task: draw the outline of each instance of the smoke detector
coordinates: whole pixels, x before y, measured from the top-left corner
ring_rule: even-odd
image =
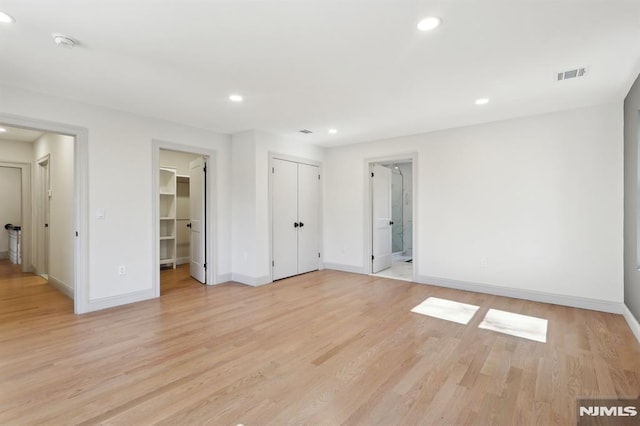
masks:
[[[70,37],[62,34],[57,33],[53,33],[52,36],[55,43],[59,46],[67,48],[71,48],[75,47],[78,43],[77,41]]]
[[[586,67],[581,67],[583,68],[578,68],[557,73],[556,76],[557,81],[561,81],[573,78],[582,77],[586,75],[587,71]]]

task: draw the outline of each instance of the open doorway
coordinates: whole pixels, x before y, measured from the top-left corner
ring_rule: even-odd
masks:
[[[384,277],[409,281],[413,281],[414,277],[413,247],[414,225],[414,163],[412,159],[394,159],[373,162],[369,162],[370,178],[370,214],[371,274]]]
[[[211,269],[213,264],[210,260],[212,228],[208,219],[211,206],[210,193],[211,177],[208,169],[212,164],[211,156],[203,152],[194,152],[188,147],[167,146],[158,142],[157,171],[157,180],[158,184],[157,199],[158,266],[157,295],[162,295],[182,289],[207,284],[213,284]]]
[[[14,193],[21,195],[17,200],[10,203],[14,212],[11,218],[3,214],[0,220],[9,234],[9,260],[16,272],[32,272],[41,278],[43,285],[50,285],[75,301],[76,274],[76,260],[75,255],[76,235],[75,208],[74,197],[76,192],[75,183],[75,137],[44,130],[0,124],[2,129],[0,141],[1,161],[12,161],[20,179],[2,179],[2,186],[14,187]],[[31,165],[33,165],[33,180],[31,180]],[[3,247],[0,243],[0,258]],[[8,199],[3,196],[3,203]],[[1,163],[6,166],[12,163]]]

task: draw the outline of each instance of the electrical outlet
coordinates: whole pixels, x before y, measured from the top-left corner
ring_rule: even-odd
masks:
[[[118,268],[118,275],[126,275],[127,272],[126,267],[125,265],[120,265]]]

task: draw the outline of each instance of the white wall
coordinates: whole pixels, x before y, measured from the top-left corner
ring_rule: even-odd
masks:
[[[256,147],[255,132],[245,132],[233,135],[232,144],[232,178],[231,182],[233,195],[232,200],[232,277],[234,281],[253,284],[256,278],[256,264],[257,250],[255,242],[256,228],[256,184],[255,157]]]
[[[269,174],[269,157],[271,153],[284,155],[321,162],[324,157],[324,148],[284,139],[263,131],[249,131],[233,135],[233,171],[232,175],[233,199],[233,279],[246,284],[258,285],[270,282],[271,263],[270,248]]]
[[[599,106],[330,149],[326,151],[324,219],[325,262],[340,266],[347,270],[364,270],[364,225],[365,159],[414,152],[418,152],[418,179],[414,183],[417,193],[416,240],[413,244],[418,280],[429,282],[435,278],[527,291],[614,302],[622,302],[622,219],[623,205],[622,182],[622,107],[620,103]]]
[[[33,162],[35,166],[36,176],[40,171],[37,161],[49,154],[50,188],[52,192],[50,200],[49,238],[49,268],[47,272],[50,280],[64,286],[69,294],[73,294],[74,276],[74,211],[73,204],[74,164],[74,137],[46,133],[33,143]],[[43,238],[42,233],[43,229],[38,223],[34,223],[34,238],[33,247],[39,247]],[[36,198],[33,205],[38,206],[37,200],[42,196],[39,191],[40,180],[37,176],[33,181],[37,187],[33,194]],[[42,270],[42,259],[38,257],[36,270]],[[35,212],[37,216],[37,207]]]
[[[31,164],[33,160],[33,147],[32,143],[17,141],[12,141],[0,140],[0,161],[27,163]]]
[[[76,126],[88,129],[89,251],[88,310],[153,297],[152,284],[153,259],[152,180],[156,175],[152,169],[152,139],[215,150],[218,154],[215,179],[217,194],[217,242],[216,259],[218,276],[229,275],[231,265],[230,248],[230,136],[209,131],[53,97],[0,85],[0,113],[9,116],[18,116]],[[104,208],[106,215],[105,220],[96,220],[97,208]],[[121,276],[117,274],[118,265],[127,265],[127,275]]]
[[[0,258],[8,258],[9,242],[8,234],[4,227],[5,224],[22,225],[21,212],[21,172],[19,168],[4,167],[0,166]]]

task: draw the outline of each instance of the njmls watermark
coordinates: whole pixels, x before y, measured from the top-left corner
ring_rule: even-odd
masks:
[[[577,402],[577,422],[578,426],[631,425],[636,425],[640,424],[640,397],[633,399],[579,399]]]

